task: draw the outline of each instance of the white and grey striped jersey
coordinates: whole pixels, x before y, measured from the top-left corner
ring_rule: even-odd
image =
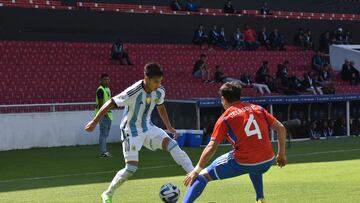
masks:
[[[125,107],[123,115],[123,119],[120,125],[121,130],[125,130],[126,132],[131,133],[131,136],[135,137],[139,135],[139,133],[144,133],[153,125],[151,121],[151,115],[153,110],[155,106],[160,105],[164,103],[165,91],[164,87],[162,86],[155,90],[150,93],[147,93],[144,88],[143,80],[140,80],[119,94],[112,98],[117,107],[123,106]]]

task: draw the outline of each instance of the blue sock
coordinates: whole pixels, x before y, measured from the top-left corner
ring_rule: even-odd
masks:
[[[199,175],[197,178],[190,187],[187,191],[183,199],[182,203],[193,203],[201,194],[206,186],[208,181],[204,175]]]
[[[261,199],[259,198],[264,198],[263,187],[263,183],[262,174],[249,174],[251,180],[256,193],[256,200]]]

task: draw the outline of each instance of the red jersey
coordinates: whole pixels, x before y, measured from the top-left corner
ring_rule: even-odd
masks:
[[[258,164],[265,161],[271,160],[274,156],[269,134],[269,127],[277,120],[273,116],[260,106],[248,103],[237,102],[225,111],[216,122],[211,139],[220,142],[225,138],[233,145],[234,151],[234,159],[240,164]]]
[[[244,41],[247,42],[255,42],[256,40],[256,32],[252,29],[248,29],[243,31],[244,37]]]

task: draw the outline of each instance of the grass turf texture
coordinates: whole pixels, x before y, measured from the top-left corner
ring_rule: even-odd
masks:
[[[0,202],[100,202],[100,195],[107,187],[115,173],[124,166],[120,144],[111,144],[109,148],[114,157],[109,159],[101,159],[97,157],[98,146],[84,146],[19,150],[0,152]],[[289,164],[283,169],[273,166],[264,176],[265,196],[269,202],[312,202],[359,202],[360,180],[360,137],[314,141],[293,142],[287,152]],[[184,173],[180,167],[175,164],[169,153],[161,151],[151,152],[143,148],[140,154],[140,168],[132,178],[126,182],[116,191],[113,202],[160,202],[158,194],[161,185],[168,182],[176,184],[180,189],[182,198],[187,189],[182,184]],[[203,194],[196,202],[254,202],[255,195],[248,175],[221,181],[216,181],[209,183]],[[201,154],[202,148],[184,148],[195,163]],[[215,157],[229,151],[230,147],[220,147]]]

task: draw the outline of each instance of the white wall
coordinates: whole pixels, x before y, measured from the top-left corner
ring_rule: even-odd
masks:
[[[84,129],[85,124],[92,119],[94,115],[94,111],[81,111],[75,112],[61,112],[39,113],[28,113],[6,114],[0,114],[0,151],[15,149],[23,149],[35,147],[42,147],[65,146],[77,145],[96,144],[98,143],[99,131],[99,126],[91,133],[87,133]],[[114,118],[108,139],[109,142],[120,141],[120,131],[119,126],[122,115],[122,110],[113,110]]]
[[[345,59],[347,59],[351,61],[354,61],[354,65],[360,72],[360,51],[354,49],[360,49],[360,45],[331,45],[330,48],[330,63],[333,68],[338,71],[342,70],[342,66],[344,63]]]

